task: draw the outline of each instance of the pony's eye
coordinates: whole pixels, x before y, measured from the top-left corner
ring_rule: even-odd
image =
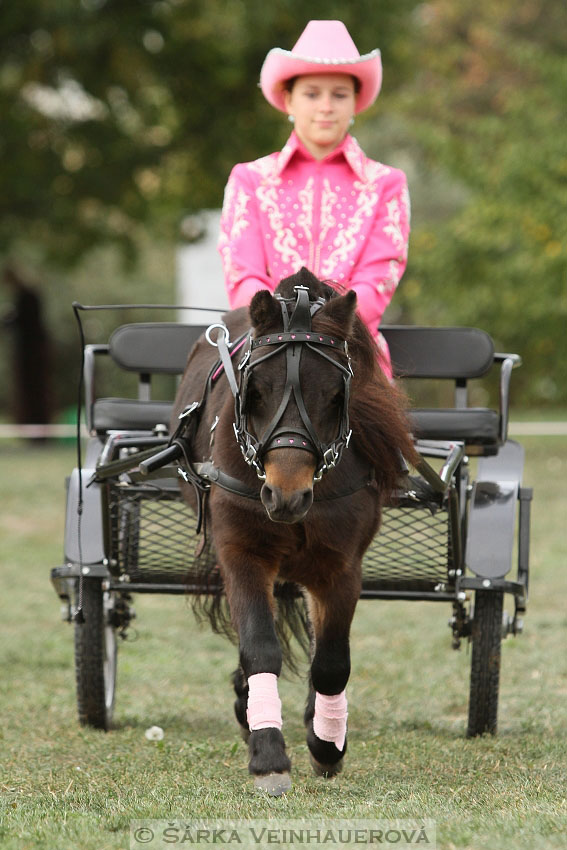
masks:
[[[263,396],[259,385],[256,381],[252,380],[247,390],[247,395],[248,403],[251,405],[257,406],[261,404],[263,400]]]

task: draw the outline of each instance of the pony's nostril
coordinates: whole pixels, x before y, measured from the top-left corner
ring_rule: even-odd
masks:
[[[313,502],[313,492],[312,488],[307,488],[298,494],[298,513],[304,513],[308,511],[311,506]]]
[[[261,489],[261,493],[260,494],[262,503],[266,509],[270,512],[277,509],[281,502],[281,488],[270,486],[268,483],[264,483]]]

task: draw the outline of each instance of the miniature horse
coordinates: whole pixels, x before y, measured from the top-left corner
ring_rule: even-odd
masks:
[[[171,429],[184,437],[186,469],[209,468],[206,518],[239,646],[239,667],[234,676],[236,716],[249,742],[249,768],[257,785],[276,797],[290,788],[290,761],[286,753],[277,683],[282,666],[282,650],[276,635],[274,584],[288,581],[300,587],[307,604],[311,643],[310,691],[304,718],[312,764],[317,774],[331,776],[339,772],[346,749],[346,686],[350,670],[349,631],[361,589],[361,560],[379,526],[381,507],[400,481],[401,456],[413,461],[414,451],[400,394],[387,381],[379,368],[376,344],[357,315],[355,292],[342,295],[304,269],[280,283],[274,296],[266,290],[257,293],[250,304],[223,317],[232,340],[249,333],[225,349],[220,367],[216,349],[203,337],[192,350],[177,395]],[[195,508],[195,488],[185,484],[184,496]]]

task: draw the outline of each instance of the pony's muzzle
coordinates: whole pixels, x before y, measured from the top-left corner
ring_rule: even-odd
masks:
[[[261,500],[271,520],[275,522],[290,523],[295,523],[300,521],[305,517],[313,502],[313,487],[307,487],[289,492],[283,491],[281,487],[266,481],[260,491]]]
[[[260,491],[261,500],[271,521],[292,524],[304,519],[313,502],[313,481],[315,469],[315,456],[309,452],[290,448],[270,450],[264,458],[266,480]]]

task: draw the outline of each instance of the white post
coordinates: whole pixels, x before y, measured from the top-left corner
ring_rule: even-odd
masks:
[[[188,220],[188,225],[203,233],[197,241],[180,245],[177,250],[176,263],[177,297],[180,305],[213,309],[204,312],[200,311],[182,310],[179,319],[183,322],[199,324],[205,324],[218,321],[221,314],[229,309],[220,256],[217,250],[220,220],[220,210],[205,210]]]

